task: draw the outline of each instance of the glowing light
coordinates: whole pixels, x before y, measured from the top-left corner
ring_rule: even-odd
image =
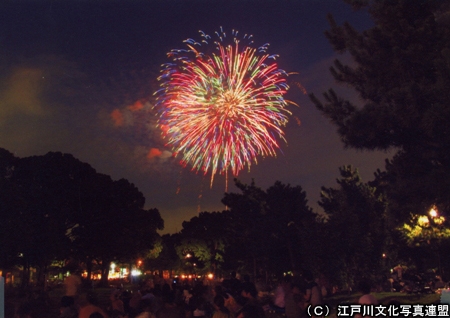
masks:
[[[290,113],[287,109],[287,105],[292,102],[285,100],[284,96],[289,88],[286,82],[287,73],[279,68],[274,59],[278,56],[266,54],[268,43],[256,49],[252,45],[251,36],[246,35],[241,39],[237,39],[238,32],[233,30],[231,38],[222,31],[215,33],[219,39],[215,41],[208,35],[200,30],[202,39],[201,44],[192,39],[185,40],[187,48],[172,50],[167,54],[173,61],[163,65],[162,74],[159,79],[162,83],[160,89],[156,92],[157,98],[156,108],[160,114],[158,124],[175,155],[181,155],[181,162],[184,166],[189,165],[196,171],[211,172],[211,186],[216,173],[227,174],[229,170],[236,176],[246,165],[249,170],[252,163],[257,163],[257,157],[276,156],[276,151],[279,147],[279,140],[285,140],[282,128],[287,124]],[[207,52],[202,52],[203,47]]]
[[[208,279],[213,279],[214,275],[211,273],[210,273],[207,275]]]
[[[137,269],[133,269],[131,272],[131,275],[134,276],[138,276],[142,274],[142,273],[141,271]]]
[[[434,207],[429,211],[429,213],[432,218],[436,218],[438,215],[438,213]]]

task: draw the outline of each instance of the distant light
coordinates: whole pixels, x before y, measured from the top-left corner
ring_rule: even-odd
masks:
[[[142,272],[140,270],[134,269],[131,271],[131,275],[134,276],[138,276],[142,274]]]
[[[438,214],[438,213],[434,207],[429,211],[429,213],[432,218],[436,218]]]
[[[207,279],[213,279],[214,275],[211,273],[209,273],[207,277],[209,278]]]
[[[116,266],[116,265],[113,261],[110,266],[112,270],[114,270]]]

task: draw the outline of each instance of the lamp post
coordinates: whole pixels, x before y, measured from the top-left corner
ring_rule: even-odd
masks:
[[[434,208],[436,207],[432,207],[429,212],[430,215],[432,219],[438,217],[438,213],[436,209]]]

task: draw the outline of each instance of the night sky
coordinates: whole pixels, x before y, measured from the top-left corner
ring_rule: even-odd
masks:
[[[329,27],[325,16],[331,12],[338,23],[348,21],[361,31],[373,25],[367,12],[355,12],[341,0],[255,1],[168,1],[24,1],[2,2],[0,8],[0,146],[20,157],[45,154],[50,151],[70,153],[80,160],[88,163],[99,172],[110,175],[113,179],[126,178],[144,193],[147,208],[157,207],[166,223],[164,233],[179,231],[183,220],[188,220],[200,211],[222,211],[224,207],[221,202],[225,188],[225,177],[216,176],[213,188],[209,187],[210,175],[197,174],[179,164],[179,158],[173,158],[155,126],[156,116],[151,107],[154,101],[152,94],[160,87],[157,79],[161,64],[169,61],[166,55],[172,48],[183,48],[182,41],[188,38],[199,39],[199,29],[211,34],[222,26],[224,31],[239,30],[240,34],[253,34],[255,45],[270,43],[268,53],[281,55],[277,61],[283,70],[299,73],[288,78],[291,88],[286,98],[297,103],[299,107],[289,106],[293,114],[285,131],[288,144],[281,144],[281,150],[276,158],[260,158],[258,164],[240,173],[238,178],[248,184],[253,178],[257,185],[265,189],[277,180],[294,185],[301,185],[308,195],[309,204],[317,211],[321,186],[335,186],[339,166],[350,164],[358,168],[365,182],[371,180],[376,168],[383,168],[387,153],[345,150],[332,124],[322,116],[299,87],[299,82],[309,92],[318,95],[331,87],[357,102],[357,97],[353,92],[335,84],[328,70],[336,56],[323,33]],[[230,181],[229,191],[237,191]],[[341,56],[344,61],[351,63],[347,56]]]

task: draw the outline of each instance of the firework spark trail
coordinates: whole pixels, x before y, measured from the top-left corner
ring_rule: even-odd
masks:
[[[216,173],[227,173],[229,169],[236,176],[246,165],[249,170],[252,163],[257,163],[257,157],[276,156],[276,151],[279,147],[278,140],[285,140],[282,128],[287,124],[289,112],[286,107],[290,102],[283,98],[289,88],[286,82],[287,73],[279,69],[275,61],[276,55],[267,55],[268,43],[256,49],[250,46],[252,42],[243,46],[237,38],[237,31],[232,31],[233,39],[231,44],[225,45],[225,40],[229,40],[221,28],[221,33],[215,32],[220,41],[213,41],[209,35],[200,31],[202,38],[201,44],[192,39],[184,40],[188,49],[179,49],[170,51],[167,56],[172,59],[172,63],[164,64],[160,75],[161,87],[156,93],[157,97],[156,107],[160,115],[158,124],[162,127],[168,127],[164,136],[167,140],[167,145],[171,146],[175,155],[181,154],[183,166],[191,165],[193,170],[211,172],[211,186]],[[210,54],[201,52],[202,48],[211,49],[211,45],[217,51]],[[243,39],[247,41],[252,37],[246,34]]]

